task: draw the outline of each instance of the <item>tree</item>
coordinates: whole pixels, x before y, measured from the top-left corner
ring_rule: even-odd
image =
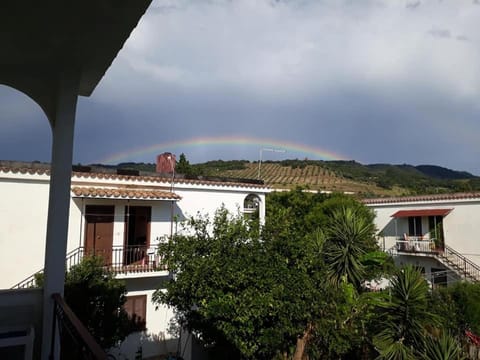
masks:
[[[113,273],[103,266],[103,258],[93,256],[85,256],[79,264],[73,266],[66,274],[64,292],[65,301],[79,319],[92,335],[102,348],[106,349],[118,344],[129,334],[144,329],[144,324],[137,321],[139,319],[131,319],[123,308],[125,303],[127,290],[123,282],[115,278]],[[74,346],[66,336],[62,340],[62,353],[69,355],[69,358],[73,356]],[[36,286],[43,286],[43,273],[36,277]]]
[[[331,197],[297,190],[286,194],[274,194],[267,199],[267,213],[266,222],[260,233],[257,224],[241,216],[233,216],[224,209],[220,209],[212,220],[205,216],[198,216],[188,220],[185,230],[160,247],[160,254],[164,257],[173,276],[163,289],[155,293],[155,301],[165,303],[175,308],[182,325],[200,337],[208,346],[228,348],[230,358],[239,357],[261,359],[270,359],[275,356],[302,358],[305,353],[322,358],[337,357],[352,351],[364,341],[363,323],[370,313],[368,303],[348,278],[334,286],[325,281],[331,264],[327,263],[324,248],[331,246],[339,236],[329,229],[327,237],[319,228],[319,224],[329,223],[330,212],[318,212],[318,205]],[[365,220],[366,231],[354,240],[362,243],[357,245],[367,253],[376,248],[370,237],[373,227]],[[351,211],[361,218],[370,212],[363,209]],[[350,211],[339,209],[339,218]],[[356,277],[359,284],[363,273]],[[324,209],[333,209],[332,204]]]
[[[125,303],[127,290],[123,282],[115,278],[115,274],[103,266],[103,261],[102,257],[87,256],[77,265],[73,266],[66,275],[64,295],[65,301],[97,341],[104,348],[109,348],[119,343],[130,333],[143,329],[144,325],[135,319],[130,319],[123,307]]]
[[[181,153],[176,165],[176,172],[182,174],[189,176],[193,176],[198,174],[195,168],[191,165],[187,159],[185,154]]]
[[[455,338],[444,332],[438,339],[432,336],[427,336],[425,340],[425,350],[421,357],[422,359],[427,360],[460,360],[467,359],[460,346],[458,342]]]
[[[224,354],[228,352],[230,358],[242,357],[249,358],[271,358],[284,341],[284,334],[278,330],[278,325],[289,320],[280,318],[281,308],[277,305],[284,293],[279,274],[275,268],[275,259],[266,254],[259,237],[258,226],[240,216],[233,216],[224,209],[219,209],[213,219],[200,216],[189,219],[187,224],[191,232],[184,235],[175,235],[169,243],[161,246],[160,251],[174,277],[167,285],[165,291],[157,290],[153,300],[175,306],[181,325],[198,335],[208,347],[223,348]]]
[[[433,293],[433,308],[435,312],[442,315],[441,320],[444,327],[452,334],[459,337],[464,335],[465,330],[470,330],[476,334],[480,334],[480,284],[462,281],[449,286],[436,289]]]
[[[373,222],[367,217],[362,215],[361,208],[347,207],[342,207],[333,210],[324,231],[327,241],[324,254],[328,269],[328,275],[330,280],[337,285],[343,281],[353,284],[358,290],[365,275],[365,267],[362,263],[362,257],[369,251],[379,250],[376,246],[371,246],[371,239],[374,239],[375,228]]]
[[[381,319],[380,330],[375,339],[375,343],[380,353],[380,359],[414,359],[417,354],[422,354],[425,347],[424,341],[431,328],[439,325],[439,320],[437,316],[431,312],[429,305],[429,288],[427,283],[420,271],[412,266],[407,266],[398,270],[392,279],[389,291],[384,293],[385,297],[383,302],[379,304],[379,314]]]

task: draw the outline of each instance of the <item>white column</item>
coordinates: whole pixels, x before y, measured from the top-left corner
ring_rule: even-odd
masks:
[[[260,196],[259,211],[259,218],[260,226],[262,226],[262,228],[265,224],[266,210],[266,196],[264,195],[262,196]]]
[[[42,360],[49,359],[52,338],[53,316],[53,301],[51,297],[53,293],[59,293],[63,295],[64,283],[70,201],[70,194],[72,163],[74,126],[78,89],[78,74],[74,72],[64,72],[59,77],[56,100],[55,118],[50,119],[52,130],[52,152],[48,214],[44,270],[44,277],[42,347]],[[58,331],[56,331],[56,350],[53,356],[55,360],[59,358]]]

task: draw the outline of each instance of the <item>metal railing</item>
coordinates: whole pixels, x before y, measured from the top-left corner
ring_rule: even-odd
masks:
[[[154,245],[149,247],[140,245],[141,246],[113,246],[107,249],[87,249],[84,247],[79,247],[66,254],[66,271],[70,270],[72,266],[79,264],[85,256],[98,256],[103,258],[104,267],[117,274],[126,273],[136,273],[166,270],[166,266],[158,254],[158,245]],[[37,278],[43,273],[43,269],[33,274],[27,278],[16,284],[11,288],[29,288],[38,287]]]
[[[437,253],[439,250],[436,245],[434,239],[428,240],[396,240],[396,248],[397,252],[404,252],[413,253],[417,252],[426,253]]]
[[[79,247],[67,255],[66,262],[67,271],[73,266],[78,264],[84,256],[97,256],[103,258],[104,266],[116,273],[141,272],[146,272],[157,271],[166,269],[158,254],[158,246],[146,246],[140,245],[138,246],[112,246],[111,248],[97,249],[87,249],[84,247]]]
[[[107,359],[107,355],[71,309],[64,301],[59,293],[51,295],[54,301],[54,318],[52,330],[53,335],[50,350],[50,357],[53,358],[55,351],[55,334],[58,324],[58,329],[60,337],[61,358],[78,359],[87,359],[102,360]]]
[[[448,264],[459,273],[463,275],[465,278],[469,278],[474,281],[480,281],[480,266],[476,264],[449,246],[445,246],[445,248],[443,252],[438,253],[438,256],[444,260]]]
[[[450,247],[445,245],[446,246],[438,247],[435,243],[435,239],[431,239],[427,240],[397,240],[395,246],[387,251],[394,256],[400,253],[421,253],[431,255],[444,262],[444,264],[452,269],[459,275],[473,281],[480,281],[480,266],[476,264],[457,251]]]

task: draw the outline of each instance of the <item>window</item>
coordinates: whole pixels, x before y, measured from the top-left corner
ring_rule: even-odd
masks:
[[[447,271],[446,269],[438,268],[431,268],[431,270],[432,282],[435,287],[442,286],[447,286]]]
[[[246,218],[254,219],[258,219],[259,217],[259,210],[261,201],[259,197],[257,195],[253,194],[249,194],[244,200],[243,209],[243,214],[244,214]]]
[[[127,296],[127,299],[124,305],[124,308],[128,315],[130,319],[132,319],[142,330],[146,329],[146,315],[147,295],[140,295],[136,296]]]
[[[260,202],[260,198],[257,195],[253,194],[249,194],[244,200],[244,212],[254,212],[258,210]]]
[[[419,215],[414,217],[408,217],[409,233],[410,236],[422,236],[422,219]]]

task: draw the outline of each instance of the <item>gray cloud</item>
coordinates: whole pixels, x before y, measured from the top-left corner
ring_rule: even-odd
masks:
[[[414,1],[410,0],[409,2],[408,0],[405,6],[410,9],[414,9],[420,6],[421,5],[421,1],[419,0]]]
[[[451,36],[451,34],[450,30],[446,29],[441,29],[435,28],[437,29],[432,29],[427,32],[434,37],[439,38],[450,38]]]
[[[156,150],[135,154],[134,150],[158,144],[173,143],[199,137],[220,137],[235,135],[295,143],[318,148],[364,162],[431,163],[480,173],[477,160],[480,156],[477,135],[480,131],[478,99],[480,95],[480,7],[473,6],[471,0],[458,0],[454,2],[422,1],[323,1],[295,0],[285,1],[255,0],[236,1],[218,0],[166,0],[154,2],[92,96],[79,100],[74,153],[75,162],[89,163],[124,151],[132,155],[121,160],[153,161]],[[37,107],[16,94],[0,89],[0,149],[2,158],[49,158],[49,124]],[[257,160],[259,145],[218,145],[207,147],[178,147],[173,151],[184,152],[194,162],[220,158],[240,158]],[[290,151],[284,157],[312,157],[312,154]],[[437,41],[448,37],[458,40],[468,37],[468,41]]]

